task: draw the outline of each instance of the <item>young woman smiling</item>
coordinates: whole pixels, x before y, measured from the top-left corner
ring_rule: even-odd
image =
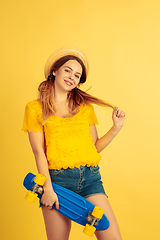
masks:
[[[79,194],[94,204],[104,209],[107,216],[110,222],[110,227],[104,231],[96,231],[95,234],[98,240],[120,240],[121,237],[118,225],[104,189],[99,169],[99,162],[101,158],[99,153],[111,142],[121,129],[123,125],[125,117],[124,112],[97,98],[90,95],[79,89],[79,86],[86,81],[88,70],[88,61],[84,53],[80,50],[76,48],[62,48],[51,55],[46,64],[45,69],[45,74],[46,80],[39,85],[39,98],[27,104],[24,119],[23,130],[28,132],[30,142],[36,161],[38,172],[47,177],[44,187],[44,192],[42,196],[40,205],[42,208],[46,229],[48,240],[68,240],[71,226],[71,221],[56,211],[51,208],[54,203],[59,210],[59,203],[58,198],[52,187],[51,181],[69,189]],[[103,137],[99,138],[96,129],[97,119],[92,104],[96,104],[111,107],[113,111],[112,115],[113,125],[110,129]]]

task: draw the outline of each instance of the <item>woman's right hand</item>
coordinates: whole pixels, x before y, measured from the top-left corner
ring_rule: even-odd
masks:
[[[47,207],[51,210],[53,205],[54,203],[55,205],[57,210],[59,210],[59,203],[57,195],[54,191],[53,188],[44,188],[44,192],[41,199],[41,203]]]
[[[50,209],[52,209],[53,204],[55,204],[57,211],[59,208],[59,203],[57,195],[54,191],[52,187],[52,185],[48,169],[48,163],[45,152],[45,140],[44,142],[45,137],[43,133],[31,131],[32,132],[28,132],[30,142],[33,152],[34,153],[37,166],[38,172],[46,176],[46,180],[44,185],[43,188],[44,192],[41,199],[41,203],[46,206]]]

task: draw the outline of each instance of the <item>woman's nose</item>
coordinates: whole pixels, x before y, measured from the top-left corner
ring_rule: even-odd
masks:
[[[72,74],[71,72],[69,77],[72,81],[74,78],[74,77],[73,73]]]

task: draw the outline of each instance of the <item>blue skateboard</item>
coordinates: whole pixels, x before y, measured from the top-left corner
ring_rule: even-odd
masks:
[[[53,188],[58,197],[59,203],[59,210],[56,209],[55,205],[52,206],[52,208],[71,220],[84,226],[85,226],[84,230],[82,231],[87,235],[92,237],[95,231],[96,230],[106,230],[109,226],[109,221],[104,213],[104,210],[96,206],[81,196],[67,189],[56,184],[52,183]],[[31,173],[28,173],[25,178],[23,183],[24,187],[28,190],[28,192],[25,199],[31,202],[34,202],[37,197],[40,199],[43,193],[43,185],[46,179],[46,177],[40,174],[35,175]]]

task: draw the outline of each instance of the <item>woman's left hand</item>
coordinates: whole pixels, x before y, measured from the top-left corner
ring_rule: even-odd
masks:
[[[116,107],[115,107],[113,111],[112,116],[113,123],[116,127],[121,128],[123,126],[125,118],[125,113],[121,110]]]

